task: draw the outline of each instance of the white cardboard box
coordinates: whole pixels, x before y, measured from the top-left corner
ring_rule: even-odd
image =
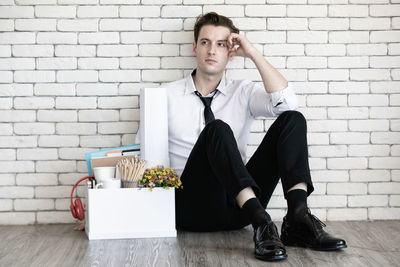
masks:
[[[137,238],[168,237],[176,237],[177,233],[175,225],[175,192],[174,188],[165,189],[161,188],[153,188],[151,192],[148,188],[118,188],[116,189],[88,189],[86,210],[85,213],[86,223],[85,230],[89,240],[98,239],[114,239]]]

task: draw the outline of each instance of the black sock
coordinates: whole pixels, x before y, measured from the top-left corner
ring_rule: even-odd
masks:
[[[288,207],[287,218],[290,222],[291,221],[295,220],[296,216],[297,215],[302,214],[302,213],[307,211],[307,191],[300,189],[294,189],[296,190],[292,190],[287,193],[287,201]]]
[[[250,220],[252,224],[253,228],[255,228],[267,221],[271,221],[271,217],[269,215],[262,206],[258,199],[256,198],[252,198],[248,200],[247,200],[242,207],[242,209],[246,214]]]

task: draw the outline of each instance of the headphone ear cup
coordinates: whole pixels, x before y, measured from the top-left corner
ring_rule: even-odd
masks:
[[[77,198],[75,201],[75,209],[77,217],[77,219],[82,220],[84,219],[84,210],[83,205],[80,198]]]
[[[76,207],[72,204],[71,203],[70,208],[71,212],[74,218],[78,218],[77,215],[75,208]]]

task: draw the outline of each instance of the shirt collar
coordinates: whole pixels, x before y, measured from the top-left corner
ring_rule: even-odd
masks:
[[[190,93],[194,93],[196,90],[192,75],[196,73],[196,69],[193,69],[190,75],[186,78],[185,95]],[[226,95],[227,91],[226,86],[226,79],[225,72],[223,72],[223,76],[222,76],[221,80],[216,89],[222,93],[222,94]]]

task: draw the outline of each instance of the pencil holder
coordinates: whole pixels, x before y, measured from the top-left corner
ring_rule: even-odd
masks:
[[[122,188],[137,188],[138,186],[138,181],[136,180],[121,180],[122,184]]]

